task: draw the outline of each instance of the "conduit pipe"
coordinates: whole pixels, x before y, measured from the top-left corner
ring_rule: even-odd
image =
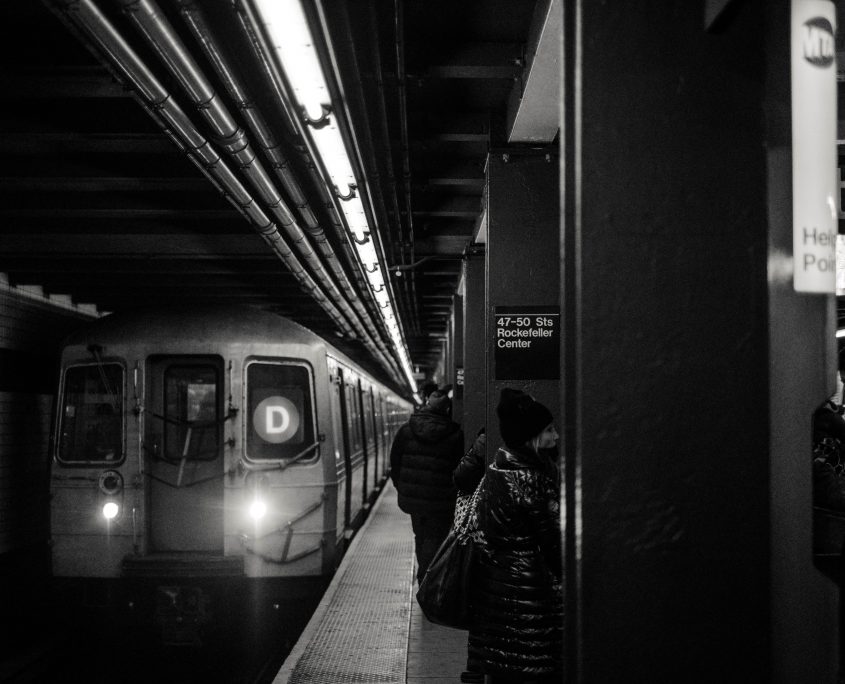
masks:
[[[204,51],[231,98],[236,104],[257,142],[268,156],[279,179],[296,206],[308,232],[314,241],[326,265],[334,276],[347,301],[351,303],[363,321],[370,319],[369,313],[360,303],[358,296],[325,233],[319,224],[290,168],[290,164],[282,152],[279,144],[260,112],[252,106],[252,99],[240,80],[232,71],[214,39],[203,12],[193,0],[176,0],[187,25]]]
[[[190,119],[114,28],[108,20],[90,0],[57,0],[57,6],[71,22],[88,35],[117,68],[135,87],[140,94],[145,107],[158,119],[171,137],[179,141],[191,161],[213,180],[216,186],[224,192],[225,196],[254,226],[257,232],[281,259],[307,292],[315,299],[346,335],[354,333],[336,305],[327,298],[279,233],[275,225],[266,215],[236,176],[220,157],[206,138],[197,131]]]
[[[243,33],[252,48],[254,55],[262,68],[264,76],[282,109],[287,113],[287,121],[291,134],[304,140],[308,139],[301,116],[297,114],[292,114],[295,108],[292,104],[295,100],[290,94],[286,80],[274,61],[269,56],[271,52],[266,42],[261,29],[261,23],[251,3],[243,2],[233,6]],[[339,217],[342,213],[337,204],[338,198],[326,190],[325,182],[316,169],[319,164],[318,155],[311,153],[311,159],[315,184],[321,191],[325,200],[325,205],[348,259],[354,264],[360,264],[356,252],[350,243],[350,237]],[[367,279],[358,267],[356,272],[360,289],[370,292],[371,288]],[[377,341],[381,350],[393,359],[390,349],[385,346],[381,336],[377,336]],[[362,308],[358,310],[365,319],[372,319]],[[397,359],[395,359],[397,373],[404,377]]]
[[[226,198],[249,219],[261,237],[282,260],[303,287],[327,313],[344,334],[351,336],[353,332],[344,316],[332,300],[328,298],[289,247],[275,225],[264,213],[231,170],[194,126],[189,118],[91,0],[51,0],[57,8],[74,26],[82,30],[135,88],[142,98],[145,106],[161,123],[166,132],[186,150],[190,159],[220,188],[224,190]],[[397,368],[393,373],[402,381]]]
[[[314,240],[326,264],[337,280],[338,285],[363,321],[371,320],[371,315],[361,301],[326,236],[309,206],[296,179],[289,169],[289,162],[281,151],[280,146],[263,117],[252,105],[252,99],[238,77],[233,73],[218,46],[202,11],[194,0],[174,0],[180,7],[186,23],[198,41],[227,91],[228,95],[235,103],[247,122],[248,126],[259,144],[268,156],[283,185],[297,206],[309,234]],[[357,264],[357,256],[351,252],[346,255],[353,264]],[[322,190],[324,186],[320,178],[315,178],[315,184]],[[343,226],[336,220],[336,232],[343,233]],[[370,288],[368,281],[360,280],[359,285],[363,288]],[[321,193],[329,207],[330,202],[325,193]],[[385,355],[390,352],[379,345]],[[294,135],[298,135],[297,131],[291,131]]]
[[[118,0],[124,11],[181,85],[197,109],[214,131],[218,141],[245,175],[273,216],[283,227],[303,258],[336,301],[342,299],[334,283],[327,275],[322,263],[315,253],[254,151],[245,132],[234,119],[162,12],[152,0]]]
[[[387,222],[385,198],[378,180],[378,173],[367,174],[363,159],[364,151],[368,151],[371,168],[378,170],[370,128],[364,125],[362,134],[356,132],[349,104],[354,97],[365,112],[369,111],[360,82],[361,71],[355,49],[348,49],[341,58],[338,54],[326,10],[326,0],[315,0],[314,5],[314,19],[323,35],[322,45],[328,72],[334,76],[326,79],[337,109],[344,112],[343,120],[349,145],[355,147],[355,153],[350,155],[350,160],[360,179],[359,187],[362,203],[366,203],[375,226],[380,222],[376,217],[376,203],[380,210],[379,215]],[[381,231],[371,230],[370,238],[383,266],[384,276],[384,285],[388,290],[390,299],[396,304],[397,299],[387,266],[388,262]],[[340,67],[341,61],[351,68],[350,73],[358,75],[359,88],[351,91],[345,89]],[[343,24],[338,33],[349,41],[352,30],[349,14],[346,7],[340,9]],[[385,146],[388,150],[387,160],[391,182],[395,182],[389,140],[385,140]],[[382,110],[383,136],[387,135],[386,111]],[[404,337],[404,325],[400,325],[399,333],[403,346],[407,347]],[[381,78],[380,61],[376,54],[375,58],[379,79]],[[395,190],[391,195],[398,210]],[[379,45],[371,43],[371,47],[377,51]],[[373,31],[373,39],[377,39],[377,34]],[[397,325],[402,322],[397,317]],[[398,307],[395,312],[398,317]]]
[[[153,0],[118,0],[135,25],[181,84],[198,109],[222,140],[230,154],[250,180],[274,215],[284,227],[289,236],[335,301],[351,303],[360,317],[359,322],[347,305],[341,308],[349,317],[358,335],[376,358],[390,354],[378,338],[372,339],[366,321],[373,321],[364,307],[356,308],[359,300],[324,236],[322,246],[330,254],[324,255],[335,268],[333,273],[342,285],[346,296],[342,295],[324,269],[323,263],[314,252],[301,229],[273,185],[261,162],[256,157],[244,132],[237,124],[167,19]]]
[[[237,123],[167,19],[153,0],[116,0],[142,35],[180,83],[199,112],[211,127],[220,143],[245,175],[273,216],[281,225],[331,299],[349,319],[356,334],[363,342],[373,356],[385,363],[389,355],[386,349],[381,349],[371,336],[365,321],[369,318],[366,314],[359,320],[349,305],[350,295],[358,301],[327,242],[322,245],[330,251],[329,262],[335,266],[334,275],[343,283],[346,296],[342,295],[279,193],[261,162],[257,157],[245,132]]]
[[[176,0],[186,24],[205,53],[231,99],[255,136],[257,142],[272,163],[272,167],[297,210],[309,234],[318,242],[325,242],[326,237],[307,201],[297,180],[290,168],[290,163],[263,116],[253,105],[253,99],[232,70],[218,47],[202,11],[194,0]]]
[[[263,77],[285,117],[284,121],[291,137],[305,140],[300,114],[295,112],[292,98],[290,97],[285,79],[270,56],[271,52],[262,35],[253,9],[239,2],[233,9],[241,31],[251,48],[253,55],[260,66]],[[326,187],[325,181],[320,177],[313,159],[309,157],[307,151],[303,151],[303,156],[314,187],[318,192],[340,245],[348,262],[358,266],[355,270],[357,284],[362,291],[369,291],[369,284],[360,267],[358,258],[340,216],[342,212],[336,205],[337,200]]]

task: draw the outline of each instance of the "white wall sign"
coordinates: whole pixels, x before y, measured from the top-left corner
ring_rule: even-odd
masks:
[[[791,11],[792,142],[793,164],[793,226],[794,290],[801,292],[834,293],[836,289],[836,270],[835,247],[838,227],[837,130],[837,99],[835,38],[836,18],[834,3],[828,0],[792,0]]]

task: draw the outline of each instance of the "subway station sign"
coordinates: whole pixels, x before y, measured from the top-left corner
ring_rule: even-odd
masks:
[[[791,9],[792,148],[793,170],[793,284],[795,290],[801,292],[834,293],[836,289],[835,247],[838,228],[839,194],[837,171],[837,97],[835,37],[836,17],[834,3],[827,0],[792,0]]]
[[[495,380],[536,380],[545,379],[556,380],[560,378],[560,311],[558,306],[499,306],[494,308],[493,329]]]

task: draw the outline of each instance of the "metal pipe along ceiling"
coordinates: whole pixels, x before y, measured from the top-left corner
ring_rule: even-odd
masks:
[[[344,270],[325,233],[318,223],[289,167],[289,163],[280,150],[280,146],[260,112],[252,106],[252,99],[238,77],[232,71],[218,46],[202,12],[193,0],[177,0],[186,23],[197,39],[231,98],[237,105],[258,143],[266,153],[283,186],[295,203],[308,233],[316,243],[326,265],[334,276],[345,297],[364,321],[371,318]],[[348,253],[347,258],[358,259],[353,253]],[[362,283],[368,289],[369,283]],[[318,178],[317,183],[322,187]]]
[[[383,217],[383,226],[389,224],[384,196],[379,182],[372,182],[379,177],[375,146],[369,126],[362,126],[356,130],[350,108],[350,102],[358,93],[357,88],[345,89],[340,73],[340,62],[345,61],[352,69],[352,73],[361,74],[357,56],[353,49],[342,56],[337,53],[327,19],[324,0],[316,0],[314,8],[315,12],[316,32],[323,34],[318,51],[324,54],[324,67],[327,73],[327,83],[332,98],[337,104],[335,111],[338,127],[350,148],[349,159],[358,179],[358,191],[365,213],[369,216],[368,223],[371,223],[370,238],[383,268],[384,284],[390,299],[398,305],[398,300],[387,267],[388,261],[382,237],[379,216]],[[350,35],[349,14],[344,10],[346,29],[340,35]],[[363,159],[363,150],[368,152],[371,174],[367,174],[367,166]],[[365,113],[371,109],[362,102]],[[388,145],[388,162],[392,154]],[[403,336],[400,324],[399,337]],[[402,322],[397,317],[397,325]],[[398,316],[398,307],[394,313]]]
[[[240,128],[171,25],[153,0],[118,0],[135,25],[164,63],[181,84],[201,115],[205,118],[230,155],[251,182],[264,203],[279,222],[334,301],[344,301],[352,305],[355,314],[346,306],[341,309],[348,316],[359,337],[375,356],[389,355],[381,340],[371,336],[366,321],[372,322],[371,318],[360,302],[324,235],[321,245],[324,259],[334,266],[334,275],[343,286],[344,296],[340,293],[333,279],[325,271],[323,262],[313,250],[304,233],[296,222],[252,148],[246,133]],[[214,48],[212,62],[223,65],[222,54]],[[197,11],[187,12],[183,11],[183,16],[192,13],[197,24],[203,20]],[[211,40],[200,41],[207,48],[212,46]],[[229,69],[229,82],[234,83]],[[211,38],[207,31],[204,37]],[[356,312],[361,320],[355,318]]]
[[[284,117],[283,121],[289,134],[294,138],[301,137],[301,123],[298,115],[292,111],[292,105],[284,93],[283,79],[277,72],[275,65],[264,47],[257,28],[245,14],[247,10],[240,5],[232,6],[237,20],[237,24],[246,39],[259,66],[262,77],[268,85],[268,92],[273,93]],[[358,265],[357,256],[341,220],[333,198],[316,169],[316,166],[307,153],[303,151],[307,172],[319,196],[347,262],[354,266]],[[359,299],[356,291],[348,280],[338,280],[339,284],[363,320],[373,320],[373,316]],[[354,278],[361,292],[369,291],[369,283],[359,267],[354,269]],[[342,269],[339,260],[327,260],[330,268],[335,272]],[[384,353],[390,355],[385,348]]]
[[[262,66],[263,74],[283,111],[288,114],[288,125],[291,134],[307,142],[307,136],[304,131],[304,125],[300,116],[290,114],[294,109],[294,99],[289,92],[289,87],[285,78],[270,55],[272,50],[267,43],[261,27],[261,22],[251,2],[239,2],[235,8],[240,28],[251,46],[257,62]],[[355,265],[359,263],[356,251],[351,244],[349,235],[344,229],[340,216],[343,212],[336,206],[338,199],[334,194],[328,191],[326,182],[317,170],[320,166],[319,158],[312,154],[310,165],[312,176],[325,201],[325,205],[348,260]],[[371,292],[370,283],[359,267],[355,272],[361,291]],[[377,342],[385,354],[395,359],[397,371],[404,377],[399,367],[400,362],[383,343],[381,337],[377,336]],[[353,304],[365,320],[372,320],[372,316],[365,311],[359,300],[354,300]],[[383,325],[383,320],[377,315],[376,322]],[[375,310],[378,311],[378,305],[373,299]],[[382,331],[389,337],[384,326]]]
[[[285,239],[236,176],[148,68],[91,0],[50,0],[74,26],[82,30],[136,89],[148,110],[159,120],[161,125],[188,153],[189,158],[224,192],[226,197],[253,225],[258,233],[299,281],[302,286],[326,312],[345,335],[354,335],[346,318],[355,321],[355,317],[345,300],[338,297],[335,302],[328,298],[287,244]],[[368,346],[369,351],[404,384],[399,370],[371,342]],[[242,150],[241,135],[235,126],[228,138],[233,144],[232,154]],[[367,345],[368,333],[363,339]]]

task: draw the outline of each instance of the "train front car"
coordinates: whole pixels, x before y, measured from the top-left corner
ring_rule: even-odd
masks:
[[[359,432],[340,415],[337,353],[329,359],[325,342],[311,332],[281,317],[253,309],[218,309],[109,315],[69,338],[63,350],[55,430],[51,504],[53,573],[65,598],[108,607],[134,625],[153,625],[163,643],[201,645],[232,636],[221,625],[233,625],[243,640],[254,644],[269,633],[266,626],[313,608],[340,559],[348,526],[356,512],[346,478],[356,478],[345,435]],[[388,424],[381,415],[382,435],[371,435],[371,443],[386,444]]]

